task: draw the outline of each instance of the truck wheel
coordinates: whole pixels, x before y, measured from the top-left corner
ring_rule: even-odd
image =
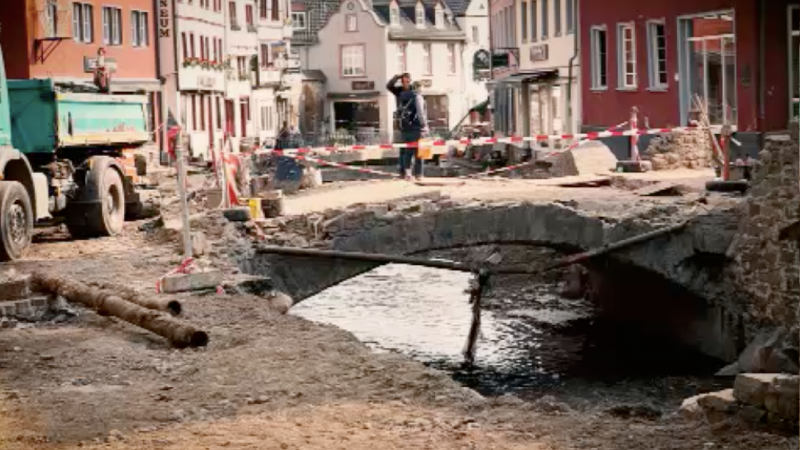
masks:
[[[97,235],[106,236],[114,236],[121,233],[124,225],[125,213],[125,195],[124,186],[119,172],[112,167],[106,167],[99,178],[99,185],[96,191],[99,197],[99,207],[94,209],[94,213],[87,217],[89,227],[95,231]]]
[[[0,245],[0,261],[12,261],[20,258],[31,243],[33,231],[33,216],[30,196],[21,183],[13,181],[0,182]]]

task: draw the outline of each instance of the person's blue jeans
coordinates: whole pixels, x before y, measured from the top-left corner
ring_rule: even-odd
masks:
[[[417,154],[417,148],[401,148],[399,158],[399,173],[401,177],[405,176],[407,170],[411,168],[413,159],[413,176],[420,177],[423,175],[424,161],[416,156]],[[421,131],[417,130],[410,131],[400,131],[400,143],[417,143],[421,138]]]

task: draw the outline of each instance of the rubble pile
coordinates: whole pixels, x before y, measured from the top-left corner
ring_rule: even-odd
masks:
[[[653,138],[643,155],[645,160],[652,162],[653,170],[672,170],[681,168],[696,169],[711,167],[712,144],[707,133],[703,130],[689,130],[687,131],[665,133]]]
[[[690,419],[704,419],[712,423],[716,423],[728,420],[737,419],[747,424],[770,429],[796,433],[798,426],[798,398],[800,394],[800,378],[795,375],[771,374],[757,374],[749,373],[738,375],[734,384],[734,388],[700,395],[684,400],[681,409],[681,414]]]

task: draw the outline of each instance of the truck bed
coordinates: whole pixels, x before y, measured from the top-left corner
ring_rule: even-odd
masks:
[[[150,140],[150,134],[147,128],[147,97],[142,95],[116,95],[93,93],[73,93],[57,92],[51,79],[36,79],[32,80],[8,80],[8,87],[11,107],[12,139],[13,146],[24,153],[51,153],[61,149],[104,146],[125,147],[139,146]]]

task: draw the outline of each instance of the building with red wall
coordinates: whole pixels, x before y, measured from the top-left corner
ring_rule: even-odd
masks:
[[[0,40],[5,60],[7,76],[12,79],[50,78],[63,87],[77,89],[94,85],[93,68],[97,61],[98,49],[104,48],[107,67],[111,70],[110,91],[116,93],[147,93],[151,101],[151,129],[156,129],[158,121],[158,104],[161,85],[157,75],[154,5],[153,0],[116,0],[112,2],[103,0],[2,0],[2,13],[0,17]]]
[[[798,90],[797,73],[798,0],[686,0],[639,2],[631,0],[579,1],[579,14],[581,37],[581,66],[585,68],[581,83],[582,99],[582,124],[585,129],[605,128],[628,119],[633,106],[638,108],[640,123],[646,118],[650,127],[683,126],[693,117],[693,95],[698,94],[708,109],[714,125],[730,124],[736,127],[738,139],[753,151],[758,147],[756,138],[764,132],[785,129],[796,110]]]

